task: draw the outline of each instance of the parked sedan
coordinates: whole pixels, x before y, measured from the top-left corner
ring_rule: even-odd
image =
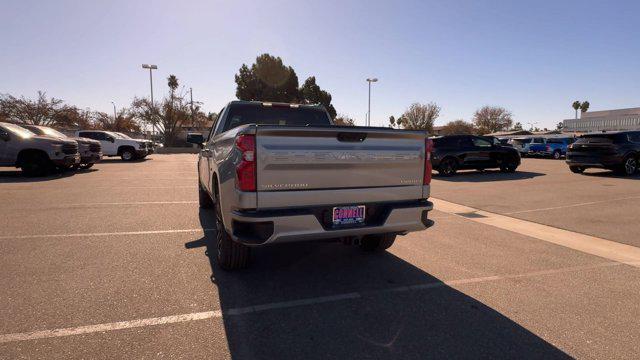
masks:
[[[482,170],[490,168],[499,168],[504,172],[514,172],[520,164],[521,160],[518,150],[513,148],[500,145],[494,143],[491,138],[469,135],[456,135],[450,136],[437,137],[433,139],[434,145],[432,156],[432,167],[444,176],[450,176],[456,173],[460,169],[473,169]]]
[[[571,171],[575,173],[581,173],[588,168],[601,168],[610,169],[625,175],[632,175],[638,171],[638,165],[640,154],[640,131],[635,131],[631,132],[616,132],[598,133],[582,135],[577,141],[568,147],[566,162],[569,166]]]
[[[20,125],[23,127],[38,135],[60,139],[73,140],[77,142],[78,146],[78,151],[80,155],[80,163],[78,164],[71,165],[70,168],[74,168],[87,169],[91,167],[102,159],[102,154],[100,142],[86,138],[74,137],[70,137],[50,127],[34,125]]]

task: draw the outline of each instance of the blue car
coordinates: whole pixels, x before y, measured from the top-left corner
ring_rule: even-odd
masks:
[[[568,137],[556,137],[554,138],[533,138],[533,139],[529,146],[528,154],[533,156],[538,155],[538,156],[551,157],[555,159],[559,159],[563,156],[566,156],[568,146],[574,142],[576,138]]]

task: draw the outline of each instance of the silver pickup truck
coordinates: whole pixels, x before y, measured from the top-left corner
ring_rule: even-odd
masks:
[[[78,152],[78,145],[76,141],[64,139],[58,139],[47,136],[39,136],[28,130],[15,124],[0,122],[0,166],[13,166],[21,168],[24,174],[28,176],[44,176],[55,168],[69,168],[80,163],[80,155]]]
[[[200,206],[215,208],[217,232],[218,264],[225,269],[235,269],[248,266],[250,247],[287,242],[319,240],[334,240],[359,245],[365,250],[384,250],[392,245],[396,236],[428,228],[432,223],[427,214],[434,207],[429,200],[431,173],[430,154],[431,142],[423,131],[407,131],[384,128],[335,126],[324,108],[319,106],[240,101],[232,101],[221,111],[208,136],[189,134],[188,141],[201,147],[198,163]]]

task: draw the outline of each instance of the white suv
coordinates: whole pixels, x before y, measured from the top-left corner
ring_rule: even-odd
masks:
[[[92,130],[81,130],[74,133],[78,137],[88,138],[100,141],[102,150],[104,156],[120,156],[125,161],[130,161],[144,158],[152,152],[152,144],[149,140],[143,139],[132,139],[123,134],[108,131]]]

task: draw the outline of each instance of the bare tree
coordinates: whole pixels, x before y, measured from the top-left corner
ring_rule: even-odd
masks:
[[[191,118],[190,102],[186,97],[185,91],[177,91],[177,87],[174,83],[173,86],[169,86],[170,90],[169,96],[163,99],[160,106],[156,109],[148,99],[135,98],[131,105],[130,112],[133,117],[140,122],[149,122],[153,124],[157,124],[157,128],[164,139],[165,145],[170,146],[175,145],[176,139],[183,126],[198,127],[206,122],[207,118],[198,107],[193,122]]]
[[[94,113],[89,109],[80,109],[74,106],[65,105],[63,108],[54,115],[53,122],[53,126],[69,129],[91,129],[94,125]]]
[[[335,116],[334,122],[336,125],[347,126],[355,126],[355,123],[354,119],[353,119],[348,116],[343,114],[339,114]]]
[[[475,127],[472,123],[466,122],[461,119],[448,122],[442,129],[441,134],[444,135],[467,135],[474,134],[476,131]]]
[[[4,94],[0,95],[0,113],[5,120],[18,123],[49,126],[54,124],[56,114],[63,109],[63,100],[54,98],[47,99],[46,92],[38,91],[38,97],[34,100],[23,97],[17,98],[8,94]]]
[[[103,112],[95,112],[94,115],[95,127],[102,130],[120,132],[140,132],[141,128],[135,119],[134,115],[126,109],[121,109],[115,118]]]
[[[489,106],[485,106],[474,112],[473,122],[480,134],[486,134],[509,129],[513,123],[513,118],[511,112],[501,107]]]
[[[162,116],[158,114],[157,107],[148,99],[144,98],[140,98],[134,97],[129,109],[130,112],[140,123],[153,125],[151,126],[155,130],[159,123],[159,118]]]
[[[433,132],[433,125],[435,120],[439,115],[441,108],[435,103],[432,102],[427,104],[414,103],[406,110],[398,121],[397,121],[403,128],[411,130],[425,130],[430,133]]]

